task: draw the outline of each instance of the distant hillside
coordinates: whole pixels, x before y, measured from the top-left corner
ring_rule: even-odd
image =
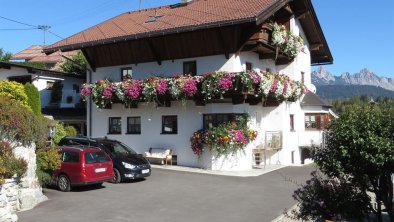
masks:
[[[327,99],[350,98],[359,95],[359,96],[364,95],[371,96],[374,98],[376,98],[380,96],[394,98],[394,91],[388,90],[380,87],[363,85],[317,85],[317,94],[322,97]]]

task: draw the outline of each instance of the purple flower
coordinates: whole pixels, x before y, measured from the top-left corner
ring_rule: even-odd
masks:
[[[138,100],[139,97],[141,93],[142,88],[141,85],[142,81],[138,80],[134,80],[128,87],[125,92],[125,94],[131,98],[131,100]]]

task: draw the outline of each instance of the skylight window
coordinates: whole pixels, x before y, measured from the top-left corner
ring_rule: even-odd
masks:
[[[156,9],[155,10],[155,15],[153,16],[149,16],[150,18],[144,23],[152,23],[157,21],[161,18],[165,16],[163,15],[158,15]]]

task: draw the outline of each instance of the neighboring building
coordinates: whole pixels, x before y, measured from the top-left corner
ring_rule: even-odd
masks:
[[[34,68],[24,65],[5,62],[0,62],[0,80],[6,80],[15,81],[24,84],[28,82],[33,84],[38,90],[40,94],[42,113],[48,115],[53,115],[56,120],[61,120],[67,125],[74,125],[78,131],[83,134],[85,130],[86,120],[86,109],[82,106],[79,93],[81,85],[85,81],[83,77],[71,74],[50,70]],[[60,82],[63,86],[61,100],[55,103],[51,103],[51,98],[52,88],[55,82]],[[67,113],[72,113],[72,115],[64,115]],[[66,113],[63,115],[60,113]]]
[[[99,24],[48,47],[44,51],[49,54],[58,51],[82,50],[90,65],[87,82],[93,83],[98,80],[109,79],[120,82],[125,75],[137,79],[143,79],[152,75],[171,76],[178,73],[197,75],[215,71],[241,72],[246,70],[267,71],[288,75],[292,80],[301,81],[309,88],[314,88],[311,82],[311,65],[330,64],[333,59],[310,0],[242,0],[197,0],[173,5],[125,13]],[[106,136],[125,142],[141,153],[152,147],[169,147],[174,150],[179,165],[217,169],[251,169],[254,161],[253,153],[256,148],[266,148],[273,138],[279,138],[278,149],[265,150],[267,163],[298,164],[302,162],[302,151],[305,146],[318,145],[321,141],[322,123],[328,122],[329,105],[325,104],[310,103],[309,94],[294,102],[270,103],[261,100],[258,104],[245,102],[234,106],[229,99],[211,101],[204,106],[198,106],[192,101],[188,101],[184,108],[180,102],[172,102],[170,107],[153,107],[152,104],[139,103],[137,108],[129,109],[120,104],[114,104],[111,109],[100,110],[90,103],[88,107],[88,135],[93,137]],[[225,119],[232,114],[250,113],[251,119],[249,126],[258,131],[259,135],[256,140],[248,145],[243,153],[220,160],[214,160],[207,151],[200,160],[192,152],[190,141],[193,132],[203,128],[204,122],[214,119]],[[281,23],[296,36],[301,36],[304,40],[304,48],[294,59],[282,53],[277,53],[272,41],[271,21]]]
[[[64,61],[66,59],[62,56],[71,57],[77,55],[78,51],[62,52],[56,52],[49,55],[47,55],[43,52],[43,48],[46,46],[40,45],[33,45],[26,49],[13,55],[12,54],[11,60],[17,61],[28,62],[34,62],[43,63],[45,64],[47,69],[51,69],[55,67],[57,63]]]

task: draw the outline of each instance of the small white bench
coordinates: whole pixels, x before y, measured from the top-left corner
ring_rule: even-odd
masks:
[[[160,148],[150,148],[149,151],[144,153],[144,157],[150,161],[151,160],[159,160],[161,163],[162,164],[168,165],[168,163],[173,164],[172,157],[173,153],[172,149]]]

